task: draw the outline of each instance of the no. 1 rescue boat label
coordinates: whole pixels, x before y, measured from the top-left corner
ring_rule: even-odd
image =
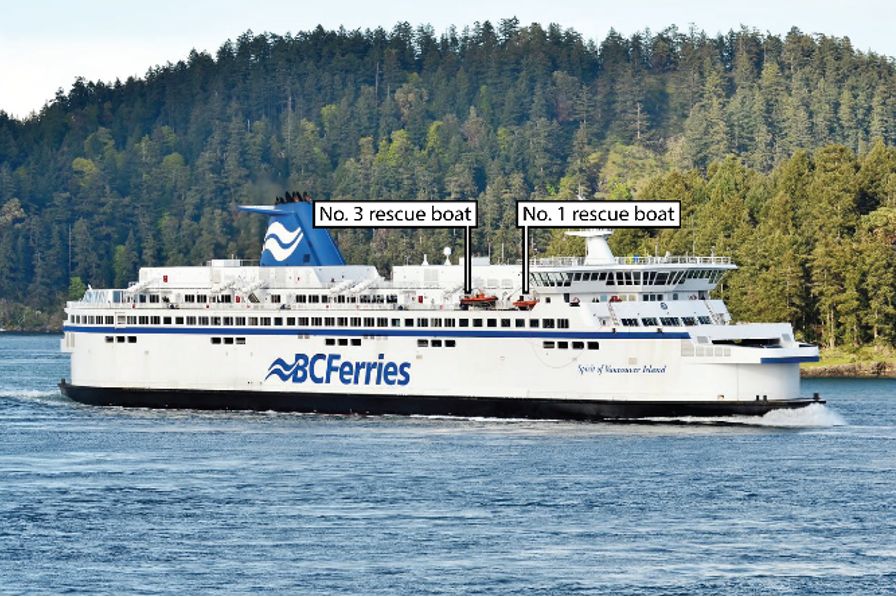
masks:
[[[342,355],[318,353],[312,355],[297,353],[291,363],[278,357],[270,364],[265,380],[275,376],[285,382],[319,384],[366,385],[391,385],[406,386],[410,381],[411,362],[399,363],[385,360],[384,354],[379,354],[376,361],[363,361],[343,360]]]
[[[584,227],[607,228],[680,228],[680,201],[517,201],[517,227],[578,228]]]

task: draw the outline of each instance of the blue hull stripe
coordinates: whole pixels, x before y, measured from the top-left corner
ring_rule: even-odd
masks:
[[[807,362],[818,362],[821,358],[818,356],[807,356],[805,357],[794,356],[790,357],[765,357],[761,358],[761,363],[766,364],[800,363]]]
[[[469,330],[443,330],[423,329],[405,330],[382,328],[365,329],[351,328],[291,328],[287,329],[270,327],[237,328],[231,327],[126,327],[100,326],[73,326],[65,325],[62,331],[71,332],[106,334],[190,334],[227,336],[290,336],[303,335],[337,337],[342,336],[362,337],[367,336],[419,337],[426,338],[458,338],[462,337],[495,338],[596,339],[687,339],[691,336],[686,332],[570,332],[557,331]]]

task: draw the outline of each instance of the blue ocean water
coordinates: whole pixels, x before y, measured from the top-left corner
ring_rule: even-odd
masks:
[[[896,593],[896,380],[821,380],[804,382],[804,393],[821,392],[830,406],[712,425],[672,421],[645,425],[386,417],[345,417],[255,413],[208,413],[86,407],[66,400],[54,387],[68,372],[67,358],[58,351],[59,337],[0,334],[0,593],[369,593],[626,593],[801,593]]]

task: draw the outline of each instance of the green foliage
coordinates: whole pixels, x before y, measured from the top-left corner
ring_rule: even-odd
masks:
[[[475,253],[519,259],[514,200],[536,198],[676,199],[682,201],[682,229],[620,231],[610,239],[616,252],[728,253],[742,265],[721,288],[738,318],[794,321],[801,335],[833,345],[896,342],[896,314],[893,303],[896,186],[896,66],[887,58],[854,51],[848,39],[790,32],[784,39],[743,28],[712,38],[697,30],[636,33],[627,39],[614,31],[596,45],[574,31],[509,20],[436,35],[428,28],[400,24],[390,31],[312,31],[283,36],[244,34],[212,55],[194,52],[184,61],[151,69],[145,77],[111,85],[80,80],[25,122],[0,116],[0,299],[16,305],[16,318],[38,321],[36,312],[55,313],[76,278],[95,287],[127,285],[140,265],[195,264],[216,256],[256,257],[263,221],[236,211],[238,203],[264,203],[288,189],[339,199],[477,199],[481,222],[473,236]],[[335,234],[349,260],[385,266],[437,255],[448,244],[460,255],[460,236],[447,230],[343,230]],[[541,230],[532,237],[537,253],[581,253],[581,240]]]
[[[87,289],[87,287],[79,276],[73,276],[70,281],[67,293],[68,300],[76,301],[83,298]]]

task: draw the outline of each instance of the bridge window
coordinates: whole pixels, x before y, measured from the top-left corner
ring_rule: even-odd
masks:
[[[307,296],[302,294],[300,294],[295,296],[295,302],[298,303],[307,303]]]
[[[318,295],[309,295],[308,300],[309,303],[319,303],[320,301],[320,296]]]
[[[207,303],[207,295],[201,294],[197,294],[196,297],[196,302],[199,303]]]
[[[191,294],[188,294],[184,295],[184,302],[187,303],[194,303],[195,301],[195,295]]]
[[[697,324],[697,323],[694,317],[682,317],[682,319],[683,325],[688,326],[693,326]]]
[[[652,317],[647,317],[649,318],[642,318],[641,320],[644,326],[657,326],[658,324],[657,319]]]
[[[680,320],[676,317],[661,317],[660,320],[664,326],[671,326],[676,327],[681,325]]]
[[[698,320],[701,324],[708,325],[712,324],[712,323],[711,319],[707,316],[698,316]]]
[[[636,327],[639,325],[638,319],[634,318],[623,318],[622,317],[621,322],[623,326]]]

